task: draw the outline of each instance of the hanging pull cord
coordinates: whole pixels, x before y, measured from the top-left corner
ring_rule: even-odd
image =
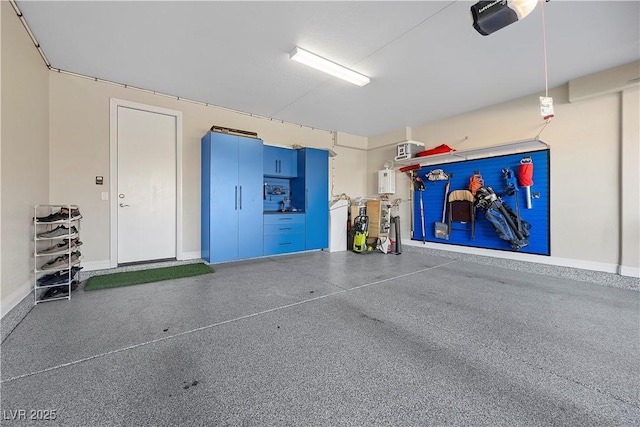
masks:
[[[548,74],[547,55],[546,32],[544,5],[545,1],[543,0],[541,3],[542,25],[543,43],[544,65],[545,87],[545,96],[548,97]]]

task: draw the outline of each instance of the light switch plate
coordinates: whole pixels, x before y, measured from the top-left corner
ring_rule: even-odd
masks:
[[[102,200],[108,200],[109,193],[107,192],[102,192],[101,194]]]

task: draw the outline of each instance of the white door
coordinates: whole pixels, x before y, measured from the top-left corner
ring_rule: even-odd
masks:
[[[117,263],[124,263],[172,258],[176,258],[176,161],[176,142],[177,132],[175,116],[117,106],[117,208]]]

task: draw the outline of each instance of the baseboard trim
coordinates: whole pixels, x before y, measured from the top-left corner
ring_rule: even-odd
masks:
[[[426,248],[466,254],[485,256],[502,259],[528,262],[587,270],[618,274],[619,270],[619,265],[613,264],[572,259],[555,257],[551,256],[502,251],[480,248],[440,244],[429,242],[424,243],[412,240],[402,240],[403,246],[422,247]]]
[[[474,248],[443,244],[425,243],[411,240],[403,241],[403,249],[408,252],[424,252],[432,255],[461,260],[531,273],[564,278],[585,282],[595,283],[601,285],[639,291],[640,282],[633,274],[638,274],[638,269],[628,268],[622,268],[616,264],[603,263],[539,255]]]
[[[102,260],[100,261],[92,261],[82,262],[81,265],[83,267],[84,271],[93,271],[107,269],[111,268],[111,265],[110,260]]]
[[[5,340],[34,307],[33,284],[27,283],[15,291],[1,304],[2,308],[1,310],[2,316],[0,324],[0,342],[4,342]]]
[[[100,260],[98,261],[92,261],[82,262],[82,266],[84,267],[84,271],[94,271],[101,270],[112,269],[111,262],[110,260]],[[183,252],[181,258],[177,261],[182,261],[200,259],[201,257],[201,251],[195,252]]]
[[[201,257],[201,253],[200,251],[196,251],[194,252],[183,252],[182,255],[181,260],[187,260],[200,259]]]
[[[622,266],[619,266],[618,274],[625,276],[637,278],[640,278],[640,268],[634,267],[625,266],[621,265]]]
[[[4,321],[4,317],[28,295],[33,291],[33,283],[27,283],[10,294],[8,298],[4,301],[2,301],[1,317]]]

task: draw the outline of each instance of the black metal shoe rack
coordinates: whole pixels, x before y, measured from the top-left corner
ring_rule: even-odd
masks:
[[[71,300],[72,286],[77,275],[82,257],[78,249],[79,243],[73,246],[72,241],[80,237],[80,217],[78,205],[35,205],[34,210],[34,233],[34,304],[64,299]],[[49,219],[44,221],[39,219],[47,216],[55,218],[54,220]],[[67,209],[68,214],[54,214],[61,213],[63,209]],[[72,216],[73,211],[78,212],[78,216]],[[52,237],[51,232],[58,229],[58,230]]]

